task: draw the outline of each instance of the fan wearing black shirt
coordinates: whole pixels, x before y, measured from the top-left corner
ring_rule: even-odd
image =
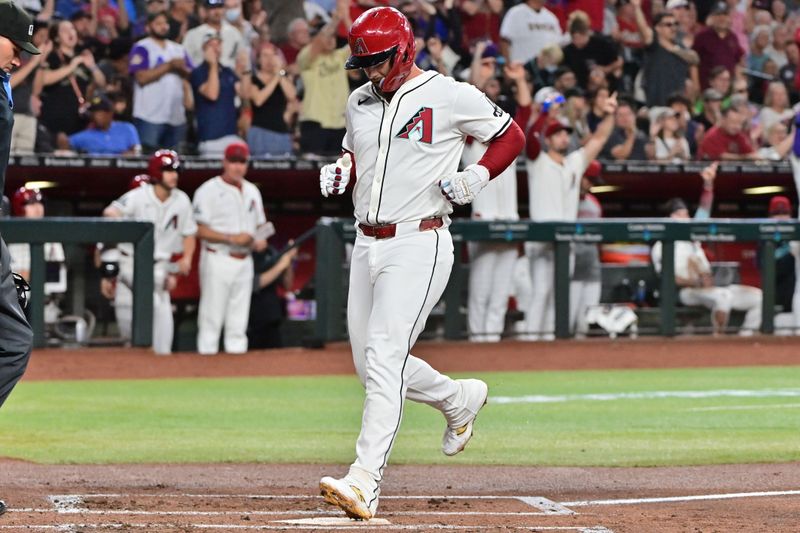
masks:
[[[252,106],[252,123],[247,136],[247,141],[254,156],[280,156],[292,153],[292,138],[287,124],[290,112],[297,99],[296,89],[285,71],[286,64],[281,51],[271,43],[265,43],[259,48],[256,64],[257,70],[252,76],[252,84],[248,95]]]
[[[609,89],[613,91],[616,87],[623,63],[623,59],[619,54],[617,45],[607,37],[594,34],[591,30],[587,17],[575,16],[568,25],[571,38],[571,43],[563,48],[564,56],[563,64],[571,69],[575,74],[579,86],[585,89],[588,85],[590,71],[594,68],[600,68],[606,76],[609,83]]]

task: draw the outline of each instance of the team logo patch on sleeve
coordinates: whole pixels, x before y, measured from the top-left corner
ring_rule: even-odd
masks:
[[[433,120],[432,113],[432,108],[426,107],[422,107],[401,129],[396,136],[398,138],[408,139],[416,141],[432,144],[432,124]]]

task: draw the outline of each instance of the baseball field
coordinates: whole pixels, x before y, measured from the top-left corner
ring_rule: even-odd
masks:
[[[482,344],[422,343],[414,352],[453,376],[478,376],[490,385],[490,400],[477,421],[475,435],[466,451],[452,459],[439,452],[444,419],[428,407],[409,404],[385,479],[378,518],[367,523],[348,520],[317,497],[317,482],[322,475],[342,475],[352,460],[364,393],[354,374],[347,345],[337,344],[315,351],[292,349],[235,356],[203,357],[187,354],[159,358],[143,350],[37,351],[27,375],[4,407],[0,423],[0,495],[11,508],[0,520],[0,531],[126,531],[357,530],[570,531],[798,531],[800,520],[800,341],[789,338],[737,339],[691,339]]]

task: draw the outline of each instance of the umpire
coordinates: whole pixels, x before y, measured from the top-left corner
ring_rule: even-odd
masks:
[[[0,407],[8,396],[25,371],[32,347],[33,333],[20,305],[20,293],[10,268],[10,255],[6,245],[0,234]],[[10,85],[10,72],[21,65],[20,55],[22,50],[32,54],[40,54],[39,50],[32,44],[33,22],[30,16],[22,9],[9,0],[0,0],[0,192],[5,188],[5,173],[8,163],[13,123],[13,101]],[[0,515],[5,511],[5,504],[0,500]]]

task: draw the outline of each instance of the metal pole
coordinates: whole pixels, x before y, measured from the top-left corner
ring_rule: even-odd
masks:
[[[670,240],[662,240],[662,260],[661,283],[660,308],[661,314],[661,333],[665,336],[675,336],[675,322],[676,290],[674,268],[674,241]]]
[[[34,348],[41,348],[46,346],[45,326],[44,317],[44,287],[46,275],[46,267],[44,255],[44,243],[30,243],[30,278],[29,283],[31,287],[30,302],[30,317],[31,325],[34,335]]]
[[[761,271],[762,303],[762,317],[761,332],[765,334],[774,334],[775,285],[776,272],[775,251],[775,242],[768,240],[763,242],[761,258]]]
[[[569,319],[570,257],[571,243],[566,241],[559,241],[555,243],[555,269],[554,274],[555,296],[555,333],[557,338],[564,339],[571,337]]]
[[[154,227],[151,223],[147,232],[134,245],[133,299],[132,344],[136,346],[152,346],[153,304],[154,278],[153,274],[154,266]]]

